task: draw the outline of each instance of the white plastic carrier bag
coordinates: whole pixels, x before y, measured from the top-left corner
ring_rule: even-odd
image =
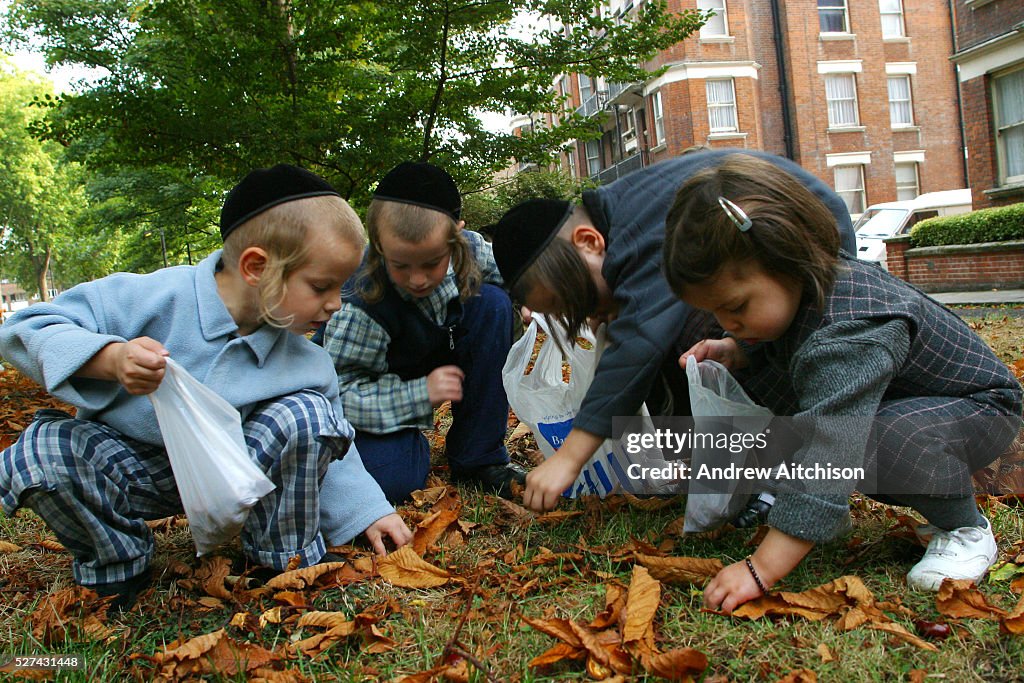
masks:
[[[194,378],[180,365],[168,358],[165,375],[157,390],[148,395],[153,405],[180,496],[199,557],[208,553],[240,532],[252,507],[264,496],[275,489],[275,485],[250,458],[243,436],[240,414],[230,403]]]
[[[553,336],[553,332],[564,338],[566,334],[561,325],[552,326],[541,314],[535,313],[523,336],[511,348],[503,368],[503,382],[510,405],[519,419],[531,429],[542,453],[549,458],[562,445],[572,428],[573,420],[593,379],[598,360],[605,343],[604,326],[600,327],[596,335],[585,325],[578,336],[587,343],[572,345],[562,342],[569,356],[565,359]],[[604,497],[612,493],[623,492],[638,494],[673,493],[673,482],[644,478],[629,478],[629,467],[635,464],[641,467],[665,467],[665,461],[660,449],[642,449],[638,454],[629,454],[620,440],[606,439],[585,466],[576,481],[562,494],[570,498],[593,494]],[[539,351],[531,372],[525,375],[535,346],[538,330],[544,331],[547,336]],[[645,405],[641,412],[645,430],[653,429]],[[568,382],[563,379],[563,359],[571,370]]]
[[[753,402],[737,381],[724,366],[714,361],[707,360],[699,363],[692,356],[687,359],[686,370],[695,434],[727,435],[739,432],[751,434],[763,431],[773,418],[770,410]],[[691,451],[691,476],[685,511],[684,532],[699,532],[713,529],[735,518],[749,498],[749,489],[737,494],[738,479],[715,481],[706,485],[693,478],[705,464],[709,468],[725,468],[732,464],[741,467],[746,466],[751,449],[742,450],[709,446],[704,439],[697,441]]]

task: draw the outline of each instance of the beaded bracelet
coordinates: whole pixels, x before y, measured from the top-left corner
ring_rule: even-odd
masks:
[[[768,591],[759,576],[754,567],[749,555],[745,560],[746,565],[756,584],[763,595],[767,595]]]

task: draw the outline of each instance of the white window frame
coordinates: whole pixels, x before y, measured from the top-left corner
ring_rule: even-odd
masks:
[[[844,164],[833,166],[835,191],[843,200],[852,216],[863,213],[867,206],[864,177],[864,164]],[[855,170],[860,187],[840,187],[840,173],[844,178],[850,175],[844,171]]]
[[[715,15],[708,22],[701,26],[699,33],[701,39],[729,37],[729,30],[726,0],[697,0],[697,9],[704,11],[714,11]],[[719,17],[721,22],[719,29],[718,22]]]
[[[603,169],[601,166],[601,140],[587,140],[585,143],[585,155],[587,163],[587,168],[588,176],[594,176],[599,174]]]
[[[881,28],[883,40],[903,38],[906,34],[904,15],[903,0],[879,0],[879,10],[881,22]],[[896,32],[887,32],[886,17],[895,18],[895,22],[889,22]],[[895,9],[888,9],[884,6],[888,4],[895,4]]]
[[[636,152],[638,148],[636,113],[635,109],[626,105],[617,105],[615,108],[615,114],[619,120],[618,128],[620,139],[621,149],[625,155],[630,155]]]
[[[817,6],[819,22],[819,33],[824,34],[850,34],[850,26],[847,0],[817,0]],[[842,29],[838,31],[829,31],[822,29],[822,10],[833,14],[840,10],[843,14]],[[825,3],[824,7],[822,3]]]
[[[824,74],[825,93],[828,118],[828,125],[830,129],[852,128],[860,126],[858,100],[857,93],[856,72],[844,72],[842,73],[828,73]],[[852,87],[852,97],[829,98],[829,83],[841,78],[849,80]],[[852,102],[853,117],[851,121],[839,120],[838,114],[842,109],[836,105],[844,102]]]
[[[887,93],[889,105],[891,127],[895,129],[901,128],[914,127],[915,123],[911,79],[909,74],[888,74],[887,79]],[[906,97],[894,99],[892,84],[895,80],[905,83]],[[906,117],[901,114],[905,107]]]
[[[896,161],[894,165],[894,174],[896,189],[896,201],[909,200],[916,198],[920,193],[919,170],[919,164],[915,161]],[[912,186],[909,182],[901,182],[899,172],[901,167],[905,169],[909,167],[913,174],[913,182]]]
[[[727,133],[738,132],[738,113],[736,99],[734,78],[726,79],[709,79],[705,80],[709,127],[710,133]],[[727,83],[731,100],[713,101],[712,97],[715,87],[711,84]],[[721,119],[724,111],[726,118],[731,119],[731,125],[715,125],[715,119]]]
[[[663,101],[661,90],[657,90],[651,94],[651,106],[652,116],[655,138],[655,147],[665,143],[666,139],[665,133]]]
[[[1018,101],[1011,104],[1020,107],[1020,111],[1013,113],[1016,119],[1009,119],[1004,110],[1005,104],[1000,85],[1014,79],[1024,83],[1024,68],[1020,68],[992,76],[991,90],[992,102],[992,115],[994,130],[994,149],[997,159],[1000,185],[1009,185],[1024,184],[1024,157],[1024,151],[1017,151],[1016,144],[1013,148],[1018,156],[1015,167],[1011,168],[1007,145],[1024,136],[1024,95],[1015,88],[1005,90],[1017,93]]]
[[[580,73],[577,76],[581,104],[582,104],[596,93],[596,85],[593,79],[584,74]]]

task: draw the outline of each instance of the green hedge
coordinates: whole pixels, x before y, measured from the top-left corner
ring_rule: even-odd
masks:
[[[980,210],[965,214],[932,218],[922,221],[914,226],[910,233],[912,247],[924,247],[1020,240],[1024,240],[1024,202],[1007,206]]]

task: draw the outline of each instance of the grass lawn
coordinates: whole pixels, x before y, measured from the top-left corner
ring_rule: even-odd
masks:
[[[246,576],[238,547],[228,545],[215,557],[198,561],[183,517],[156,522],[155,585],[128,614],[106,614],[102,602],[72,585],[69,557],[38,518],[26,510],[0,523],[0,662],[13,655],[76,654],[85,666],[57,673],[57,680],[82,680],[453,681],[654,680],[640,654],[694,649],[706,656],[706,668],[694,678],[706,681],[1024,681],[1024,636],[1011,634],[1024,576],[1024,508],[1014,497],[985,497],[1005,565],[979,589],[944,600],[906,591],[905,574],[923,552],[909,532],[907,510],[884,507],[856,495],[851,502],[855,525],[851,534],[817,548],[776,590],[797,594],[846,576],[858,578],[867,592],[832,603],[820,592],[778,597],[784,616],[732,617],[701,610],[701,585],[680,580],[680,572],[656,572],[654,557],[716,558],[727,564],[750,554],[756,531],[733,530],[697,537],[680,535],[683,500],[590,499],[562,504],[559,513],[536,518],[516,506],[471,490],[437,488],[429,499],[401,508],[431,569],[397,558],[375,563],[364,546],[337,549],[348,562],[318,577],[287,575],[279,585],[260,586]],[[46,403],[45,397],[10,371],[0,376],[0,447],[24,427],[27,411]],[[990,316],[969,321],[1010,366],[1024,358],[1024,319]],[[530,441],[517,433],[510,445],[522,457]],[[549,666],[530,666],[546,651]],[[47,673],[22,671],[17,676],[45,678]]]

